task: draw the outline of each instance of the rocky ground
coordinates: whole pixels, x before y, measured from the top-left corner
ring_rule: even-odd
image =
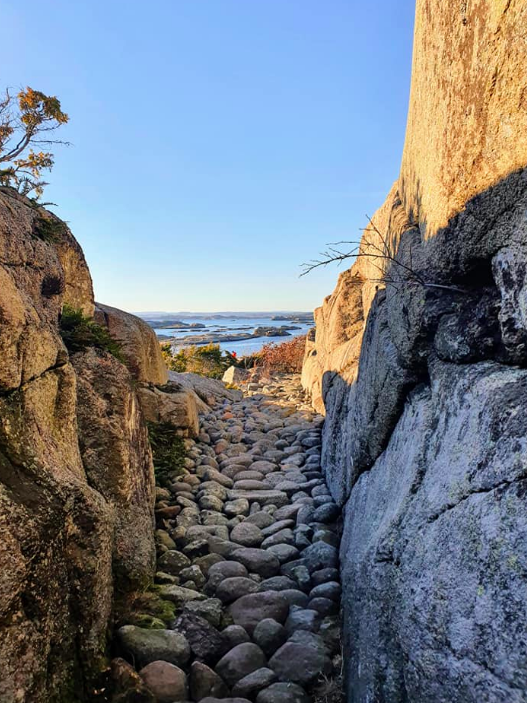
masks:
[[[158,560],[155,593],[172,608],[173,618],[150,619],[147,626],[125,625],[117,632],[121,653],[135,668],[158,703],[185,701],[255,701],[259,703],[305,703],[339,677],[341,667],[339,606],[341,592],[338,569],[339,511],[328,491],[320,467],[320,440],[322,419],[305,404],[297,376],[283,376],[265,384],[252,383],[232,400],[223,399],[202,419],[199,440],[187,440],[186,473],[157,491],[156,507]]]

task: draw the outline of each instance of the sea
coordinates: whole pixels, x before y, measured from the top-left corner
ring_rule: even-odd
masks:
[[[186,317],[181,321],[187,324],[197,323],[204,324],[206,328],[193,329],[154,328],[157,335],[178,338],[193,335],[197,335],[209,333],[249,333],[258,327],[272,327],[293,326],[299,329],[289,330],[290,336],[262,337],[240,341],[220,342],[220,348],[225,351],[234,352],[240,357],[257,352],[267,343],[272,342],[279,344],[289,340],[296,336],[305,335],[314,324],[285,320],[274,320],[260,317],[234,318],[223,317],[218,319],[201,318],[197,317]]]

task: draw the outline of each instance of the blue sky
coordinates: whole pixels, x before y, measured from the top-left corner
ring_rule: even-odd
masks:
[[[353,0],[94,0],[0,0],[2,31],[1,85],[26,85],[58,96],[72,120],[60,135],[74,144],[59,151],[44,199],[58,203],[57,213],[68,222],[84,249],[93,276],[97,300],[129,310],[310,310],[334,289],[339,269],[335,266],[299,279],[299,265],[321,251],[327,242],[357,238],[367,219],[381,203],[398,174],[404,137],[410,81],[414,0],[377,0],[376,4]]]

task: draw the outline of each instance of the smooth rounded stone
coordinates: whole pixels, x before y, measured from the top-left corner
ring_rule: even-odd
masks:
[[[310,572],[313,572],[319,569],[326,568],[336,568],[338,565],[338,550],[334,547],[324,542],[316,542],[302,552],[301,556]]]
[[[304,533],[299,532],[295,530],[295,546],[298,550],[302,550],[306,548],[311,545],[311,541],[308,536]],[[301,528],[306,525],[300,525]]]
[[[263,529],[262,528],[262,533],[265,538],[271,536],[284,529],[293,527],[295,523],[290,519],[286,519],[284,520],[276,521],[271,525]],[[276,520],[275,516],[272,517]]]
[[[240,490],[253,491],[264,490],[268,488],[268,485],[262,481],[256,480],[236,480],[234,484],[234,490]]]
[[[216,596],[225,604],[230,603],[244,596],[255,592],[259,590],[259,586],[252,579],[245,577],[234,577],[232,578],[227,578],[219,584],[216,590]]]
[[[288,618],[285,624],[285,629],[289,635],[298,630],[304,630],[317,633],[323,616],[316,610],[308,608],[301,608],[293,606],[290,611]]]
[[[171,584],[175,585],[179,585],[179,578],[163,572],[158,571],[155,575],[155,583],[161,585]]]
[[[264,537],[262,531],[257,525],[244,521],[232,529],[230,536],[231,541],[246,547],[257,547],[264,541]]]
[[[203,476],[204,482],[212,481],[217,483],[221,485],[226,488],[230,488],[234,485],[232,479],[225,475],[214,469],[211,468],[206,470]]]
[[[267,590],[272,591],[281,591],[296,588],[296,582],[286,576],[280,575],[266,579],[260,583],[258,589],[259,593]]]
[[[306,566],[301,565],[296,567],[292,570],[292,576],[302,591],[309,592],[312,582],[310,573]]]
[[[251,503],[250,512],[250,516],[259,512],[263,510],[260,504],[256,501],[255,501]]]
[[[236,697],[219,698],[215,697],[206,697],[201,700],[200,703],[252,703],[248,699]]]
[[[248,577],[248,570],[240,563],[233,561],[223,561],[210,567],[208,575],[208,581],[204,589],[207,594],[214,594],[220,583],[227,579],[238,577]]]
[[[277,507],[281,507],[289,502],[288,496],[284,492],[273,490],[256,490],[252,491],[244,490],[236,490],[232,489],[229,493],[229,499],[232,500],[240,498],[246,498],[250,503],[257,502],[262,506],[273,504]]]
[[[192,487],[185,482],[179,482],[171,484],[170,490],[172,494],[192,494]]]
[[[276,490],[279,490],[291,495],[298,491],[299,486],[296,482],[286,480],[281,482],[275,486]]]
[[[223,637],[228,641],[229,645],[229,649],[231,649],[239,644],[252,641],[249,635],[245,629],[239,625],[228,625],[222,632]],[[256,644],[260,644],[257,641]]]
[[[203,618],[211,625],[217,629],[220,625],[223,613],[221,601],[215,598],[210,598],[203,601],[193,601],[185,604],[183,612],[189,612]]]
[[[265,475],[261,472],[249,469],[249,470],[241,472],[236,475],[236,481],[247,480],[251,480],[262,481]]]
[[[239,550],[240,546],[227,540],[220,539],[213,536],[208,538],[208,547],[210,552],[219,554],[227,559],[231,559],[235,551]]]
[[[299,556],[299,552],[297,548],[291,545],[283,544],[276,545],[272,545],[266,549],[277,557],[281,564],[297,559]]]
[[[264,591],[244,596],[233,603],[229,608],[229,612],[233,619],[234,623],[241,626],[251,635],[259,622],[266,618],[271,618],[280,623],[284,623],[289,613],[289,604],[288,599],[283,596],[282,592],[270,591]]]
[[[273,670],[263,667],[249,674],[235,684],[232,690],[232,695],[248,698],[252,698],[254,696],[260,691],[273,683],[277,680],[277,676]]]
[[[264,578],[269,578],[278,574],[280,570],[280,563],[277,557],[271,553],[263,549],[249,548],[238,548],[227,558],[237,561],[245,566],[248,571],[258,574]]]
[[[334,601],[324,597],[318,597],[310,600],[309,603],[309,608],[317,611],[323,616],[331,615],[336,614],[339,610],[339,604]]]
[[[235,478],[238,474],[247,470],[247,466],[239,464],[238,465],[234,465],[229,465],[224,468],[222,468],[221,473],[226,476],[232,480],[235,480]]]
[[[220,698],[224,698],[229,694],[229,690],[226,684],[216,672],[204,663],[198,661],[194,661],[191,666],[190,673],[190,692],[192,700],[197,702],[208,696]],[[171,703],[179,699],[171,699]]]
[[[268,658],[280,647],[287,641],[287,632],[284,626],[273,619],[269,618],[265,618],[258,623],[255,628],[253,634],[253,640],[263,651]]]
[[[340,601],[341,593],[341,585],[336,581],[329,581],[315,586],[309,593],[310,598],[326,598],[338,603]]]
[[[306,457],[304,453],[297,453],[291,455],[287,457],[287,463],[290,464],[294,465],[299,467],[303,465],[305,462]]]
[[[200,459],[200,464],[202,465],[209,466],[217,470],[219,470],[219,466],[217,461],[212,457],[204,455],[202,455]]]
[[[291,606],[295,605],[304,608],[308,606],[309,598],[306,593],[296,589],[289,589],[279,592],[288,602]]]
[[[226,516],[232,517],[240,515],[248,515],[250,507],[249,501],[245,499],[237,499],[237,500],[226,502],[224,506],[224,512]]]
[[[206,596],[203,594],[190,589],[188,589],[178,585],[172,585],[167,585],[159,586],[158,591],[159,596],[174,603],[178,606],[182,606],[188,602],[196,600],[205,600]]]
[[[272,473],[268,473],[265,477],[264,481],[268,487],[274,487],[278,484],[286,480],[286,474],[282,471],[277,471]]]
[[[313,504],[315,508],[326,505],[331,503],[334,504],[334,501],[331,495],[328,493],[320,495],[316,496],[313,496]]]
[[[222,562],[226,560],[223,557],[217,554],[209,554],[196,558],[193,563],[198,566],[206,577],[209,577],[210,568],[214,565]]]
[[[139,674],[148,688],[155,695],[157,703],[174,703],[174,701],[186,701],[188,698],[187,678],[185,672],[178,667],[166,661],[154,661],[139,671]]]
[[[308,524],[312,522],[313,520],[314,509],[309,505],[301,505],[297,515],[296,521],[297,525]]]
[[[178,666],[184,666],[190,658],[190,645],[183,635],[172,630],[146,629],[126,624],[117,631],[118,639],[122,648],[141,669],[152,662],[162,660]]]
[[[287,505],[282,507],[277,510],[274,516],[276,520],[294,520],[301,506],[298,504],[293,504],[291,505]]]
[[[327,524],[333,522],[339,518],[340,514],[340,510],[338,506],[333,502],[329,503],[329,502],[316,508],[313,517],[315,521],[320,523]]]
[[[273,524],[275,520],[274,516],[272,516],[266,511],[257,510],[256,512],[250,514],[244,521],[255,525],[263,530],[269,527]],[[256,504],[253,504],[254,507]]]
[[[238,645],[225,654],[216,665],[215,670],[218,675],[232,688],[239,681],[249,674],[261,668],[266,666],[267,661],[263,652],[258,646],[252,643],[243,643]]]
[[[311,684],[321,675],[329,675],[332,669],[332,665],[322,638],[313,633],[298,629],[283,646],[276,651],[268,665],[276,672],[280,679],[293,682],[303,686]]]
[[[259,460],[252,463],[251,470],[254,470],[266,475],[277,470],[277,465],[271,461],[263,460]],[[282,452],[277,452],[277,453],[281,458]],[[267,452],[268,458],[273,458],[268,455],[272,452]]]
[[[189,644],[192,652],[195,657],[206,663],[214,664],[225,654],[228,649],[228,643],[217,629],[210,624],[206,619],[194,613],[185,611],[174,620],[173,631],[181,633],[185,637]]]
[[[313,501],[313,500],[310,495],[308,495],[305,491],[299,490],[291,496],[291,500],[293,503],[297,503],[300,501],[306,501],[306,504],[312,505]]]
[[[253,464],[253,457],[247,454],[241,454],[235,457],[227,458],[220,462],[220,467],[223,474],[224,470],[228,467],[235,466],[241,466],[245,469],[249,467]]]
[[[199,498],[199,502],[200,508],[209,510],[213,510],[221,512],[223,508],[223,501],[216,496],[212,495],[204,495]]]
[[[287,544],[293,546],[295,540],[295,536],[293,532],[290,528],[285,528],[268,537],[264,539],[261,545],[263,549],[279,544]]]
[[[228,518],[224,515],[220,513],[214,511],[202,510],[200,513],[201,520],[202,522],[202,526],[226,526],[228,523]]]
[[[158,529],[155,533],[156,544],[161,544],[165,546],[169,550],[176,550],[176,545],[174,541],[166,531]]]
[[[204,538],[196,538],[191,541],[183,547],[183,551],[185,555],[190,559],[194,559],[198,557],[204,556],[210,552],[209,540]]]
[[[273,684],[264,690],[260,691],[256,699],[256,703],[311,703],[311,698],[302,687],[290,682],[279,682]]]

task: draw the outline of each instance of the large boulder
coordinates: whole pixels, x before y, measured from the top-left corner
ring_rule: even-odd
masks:
[[[132,374],[137,381],[159,385],[164,385],[168,380],[168,372],[161,353],[160,345],[153,329],[141,319],[131,314],[110,306],[96,303],[95,312],[95,318],[98,323],[106,327],[111,335],[119,342],[122,348],[122,353]]]
[[[174,426],[181,435],[191,437],[197,437],[200,430],[198,412],[201,408],[201,402],[194,393],[175,384],[169,383],[160,387],[152,385],[141,385],[136,389],[146,421],[168,423]]]

